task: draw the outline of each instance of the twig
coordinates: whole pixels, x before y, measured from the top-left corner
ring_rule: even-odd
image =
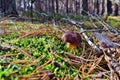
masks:
[[[89,68],[88,74],[92,72],[96,67],[97,65],[98,67],[98,64],[102,61],[103,57],[103,55],[99,58],[98,58],[97,62],[93,63],[93,64],[90,69]]]
[[[88,61],[91,62],[96,61],[98,59],[91,60],[93,59],[85,59],[82,57],[76,56],[76,55],[65,52],[64,54],[66,54],[71,57],[77,60],[82,60],[88,62]]]
[[[115,58],[107,55],[106,54],[103,50],[105,57],[106,62],[107,60],[108,66],[112,72],[113,70],[119,78],[120,80],[120,65]]]
[[[79,33],[82,33],[80,34],[87,32],[94,32],[105,31],[105,32],[109,30],[99,29],[92,29],[90,30],[85,30]]]

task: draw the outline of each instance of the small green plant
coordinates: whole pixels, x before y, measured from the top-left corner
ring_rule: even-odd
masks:
[[[18,79],[14,77],[16,76],[12,75],[14,71],[18,70],[16,71],[20,70],[16,67],[18,66],[13,65],[9,65],[6,67],[5,67],[1,65],[0,66],[0,79],[5,80],[3,79],[16,80]]]

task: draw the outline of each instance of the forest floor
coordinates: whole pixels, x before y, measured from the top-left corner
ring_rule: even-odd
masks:
[[[87,80],[96,79],[94,80],[103,79],[110,80],[110,72],[111,72],[102,54],[99,58],[97,54],[97,52],[85,41],[83,35],[82,38],[83,40],[81,45],[80,45],[78,49],[70,50],[72,49],[67,48],[67,43],[66,43],[61,40],[61,36],[63,35],[64,31],[68,30],[80,33],[80,29],[75,27],[76,26],[63,22],[59,22],[54,25],[50,22],[40,23],[33,23],[25,21],[26,22],[17,21],[9,19],[0,22],[0,79],[3,80],[54,80]],[[118,18],[112,18],[110,17],[107,22],[118,29],[120,29],[120,19]],[[81,24],[87,29],[92,29],[92,23],[86,20],[84,24]],[[91,37],[91,32],[87,34]],[[96,22],[97,25],[101,26],[100,24]],[[92,39],[95,40],[94,43],[96,44],[95,41],[97,41],[96,39]],[[117,37],[117,39],[120,39],[120,37]],[[118,56],[117,58],[118,62],[119,62]]]

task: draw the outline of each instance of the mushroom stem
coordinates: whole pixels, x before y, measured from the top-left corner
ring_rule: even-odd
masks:
[[[70,49],[75,50],[73,49],[77,49],[77,45],[76,44],[68,43],[67,42],[67,47]]]

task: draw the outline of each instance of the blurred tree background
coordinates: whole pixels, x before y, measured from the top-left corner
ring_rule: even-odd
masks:
[[[117,16],[120,15],[120,0],[0,0],[0,14],[3,16],[9,16],[7,15],[15,16],[22,15],[27,12],[31,12],[31,11],[35,13],[39,13],[54,14],[86,14],[82,11],[84,10],[93,14],[95,14],[93,13],[101,15],[105,14]],[[31,16],[33,15],[32,13]]]

